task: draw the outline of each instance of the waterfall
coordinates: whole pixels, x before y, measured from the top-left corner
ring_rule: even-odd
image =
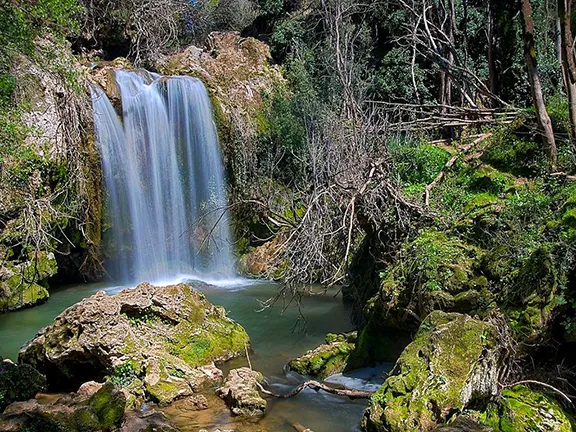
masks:
[[[100,88],[92,87],[92,93],[96,138],[101,149],[104,180],[107,197],[107,219],[109,226],[104,235],[109,256],[107,269],[111,276],[125,282],[158,281],[190,275],[200,278],[225,278],[234,275],[224,175],[217,133],[212,116],[210,99],[202,81],[191,77],[161,76],[146,72],[116,71],[116,82],[121,93],[122,119],[118,117],[110,100]]]

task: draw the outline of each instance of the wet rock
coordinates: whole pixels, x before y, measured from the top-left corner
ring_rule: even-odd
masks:
[[[498,393],[498,378],[502,361],[502,353],[494,326],[462,314],[434,311],[423,321],[413,342],[406,347],[383,386],[373,395],[363,420],[363,429],[370,432],[397,431],[421,431],[433,429],[470,406],[486,403]]]
[[[554,399],[541,393],[532,390],[525,386],[518,386],[504,390],[498,404],[494,403],[489,406],[484,416],[484,423],[498,431],[507,432],[556,431],[561,432],[569,432],[573,430],[574,421]]]
[[[24,402],[16,402],[7,407],[0,419],[0,431],[16,430],[23,431],[60,431],[65,432],[110,430],[119,427],[123,420],[126,401],[121,391],[109,383],[102,386],[88,398],[86,398],[86,389],[62,398],[52,404],[40,404],[35,399]],[[96,388],[92,386],[91,391]]]
[[[69,308],[57,317],[52,325],[42,330],[20,352],[20,360],[46,373],[49,387],[56,390],[67,384],[78,384],[90,379],[98,381],[107,376],[113,382],[126,389],[136,397],[143,397],[161,404],[168,404],[174,399],[189,396],[204,387],[218,385],[223,374],[214,366],[213,361],[224,361],[244,354],[249,339],[244,329],[226,316],[222,308],[211,305],[200,292],[185,284],[157,288],[144,282],[134,289],[127,289],[112,297],[101,291]]]
[[[252,370],[248,368],[242,368],[231,370],[224,383],[224,385],[217,390],[217,395],[224,400],[234,415],[249,417],[257,417],[263,414],[268,403],[260,395],[258,389],[258,384],[263,382],[264,378],[261,373]]]
[[[165,415],[161,412],[153,411],[144,412],[136,410],[133,410],[126,412],[121,428],[118,430],[122,432],[176,432],[180,430],[173,426]]]
[[[10,404],[17,401],[24,401],[33,398],[36,394],[44,389],[46,385],[46,378],[29,365],[18,365],[9,360],[3,360],[0,356],[0,413]]]
[[[308,352],[302,356],[292,360],[287,365],[287,369],[294,371],[302,375],[308,375],[324,379],[334,374],[344,371],[349,357],[355,347],[356,333],[348,335],[338,334],[340,335],[329,334],[326,338],[326,343]]]

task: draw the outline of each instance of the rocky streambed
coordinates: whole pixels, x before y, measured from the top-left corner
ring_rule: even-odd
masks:
[[[353,430],[358,425],[368,400],[354,400],[307,389],[294,398],[279,400],[263,395],[255,385],[254,377],[272,391],[282,393],[297,387],[305,378],[292,372],[286,375],[283,368],[289,360],[320,344],[329,330],[346,331],[351,329],[347,311],[340,301],[329,296],[306,301],[307,333],[292,331],[297,311],[256,313],[260,300],[264,300],[278,288],[273,284],[261,284],[225,289],[193,282],[202,292],[183,284],[158,288],[145,283],[132,290],[109,289],[108,293],[98,292],[63,311],[50,326],[43,329],[20,352],[20,361],[39,370],[47,379],[15,399],[26,400],[41,390],[60,394],[48,398],[51,402],[48,409],[45,396],[36,401],[15,403],[4,415],[4,428],[24,427],[23,419],[36,418],[42,413],[65,412],[73,417],[92,410],[90,400],[105,382],[112,383],[127,413],[115,419],[114,428],[147,428],[152,421],[157,431],[160,425],[188,431],[239,430],[290,431],[300,423],[314,430]],[[71,289],[54,292],[50,302],[37,308],[0,316],[0,355],[13,357],[15,349],[2,343],[16,335],[6,331],[20,323],[23,339],[33,326],[49,325],[61,298],[63,307],[77,300]],[[366,386],[371,379],[379,380],[382,373],[370,370],[369,377],[341,377],[346,386]],[[231,315],[249,331],[251,342],[244,328],[229,318],[222,307],[213,306],[208,300],[225,305]],[[247,368],[246,352],[250,352],[250,362],[256,373]],[[100,429],[91,413],[92,430]],[[67,424],[68,431],[81,426]],[[37,320],[46,312],[45,323]]]

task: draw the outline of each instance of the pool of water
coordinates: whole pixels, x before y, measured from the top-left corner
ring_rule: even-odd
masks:
[[[262,372],[273,389],[278,392],[287,391],[302,382],[303,378],[295,374],[285,374],[283,368],[289,360],[322,343],[325,335],[330,332],[345,332],[353,329],[348,310],[339,297],[330,292],[305,298],[299,310],[293,304],[285,308],[286,304],[281,299],[275,307],[261,311],[261,303],[275,294],[279,286],[270,283],[246,281],[221,287],[203,286],[203,290],[210,302],[223,306],[230,316],[245,327],[251,338],[253,352],[250,357],[253,368]],[[240,421],[232,417],[222,403],[212,403],[217,408],[198,412],[188,411],[177,403],[165,410],[178,427],[185,431],[197,431],[202,428],[237,428],[243,431],[294,431],[294,425],[302,425],[316,432],[356,431],[367,401],[350,399],[306,389],[294,398],[269,401],[269,408],[265,417],[253,422]],[[125,288],[100,284],[85,284],[52,290],[50,300],[41,306],[25,310],[0,315],[0,356],[15,360],[20,346],[33,337],[39,329],[51,323],[55,316],[71,305],[99,290],[112,294]],[[329,378],[333,383],[357,388],[377,388],[388,365],[380,368],[363,370],[358,372]],[[247,365],[247,359],[236,359],[224,365],[225,372],[231,368]],[[305,319],[305,331],[297,324],[300,313]]]

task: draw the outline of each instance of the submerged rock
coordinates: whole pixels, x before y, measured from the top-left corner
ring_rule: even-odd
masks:
[[[17,401],[24,401],[33,398],[39,392],[45,389],[46,382],[46,378],[29,365],[18,365],[9,360],[3,360],[0,356],[0,413],[10,404]]]
[[[326,343],[314,349],[309,351],[302,356],[292,360],[287,365],[287,369],[294,371],[302,375],[309,375],[324,379],[332,375],[343,372],[346,367],[348,359],[355,347],[356,333],[348,335],[338,334],[340,335],[330,334],[326,336]]]
[[[136,410],[126,412],[121,428],[118,430],[121,432],[177,432],[180,430],[171,424],[166,415],[161,412],[153,411],[144,412]]]
[[[446,422],[449,418],[470,406],[485,403],[498,393],[498,378],[503,358],[494,326],[461,314],[435,311],[424,320],[413,342],[408,345],[401,355],[390,375],[381,388],[373,395],[363,420],[363,429],[370,432],[391,431],[419,431],[428,430]]]
[[[225,401],[234,415],[249,417],[257,417],[263,414],[268,403],[260,395],[257,386],[265,380],[262,374],[245,367],[237,369],[231,370],[225,381],[223,386],[217,390],[217,395]]]
[[[242,327],[227,317],[223,309],[210,304],[202,293],[185,284],[157,288],[145,282],[134,289],[127,289],[114,296],[99,292],[69,308],[57,317],[53,324],[40,331],[20,352],[20,360],[46,374],[50,389],[57,390],[89,380],[100,380],[107,376],[114,382],[134,394],[164,405],[178,398],[188,396],[203,387],[218,384],[222,373],[212,365],[214,361],[223,361],[242,355],[250,339]]]

